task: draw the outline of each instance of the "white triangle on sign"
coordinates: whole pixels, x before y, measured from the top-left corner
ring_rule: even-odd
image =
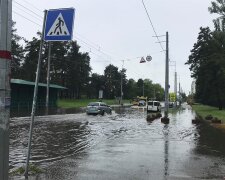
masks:
[[[64,19],[61,13],[60,13],[54,22],[47,34],[47,36],[70,36],[70,34],[67,27]]]

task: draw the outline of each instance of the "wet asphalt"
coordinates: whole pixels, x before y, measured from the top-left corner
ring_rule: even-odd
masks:
[[[43,174],[28,177],[29,180],[136,180],[168,180],[203,179],[223,179],[225,176],[225,133],[220,130],[214,128],[207,123],[202,123],[198,125],[192,124],[192,119],[196,116],[189,105],[184,104],[179,110],[171,110],[169,114],[170,124],[162,124],[160,118],[150,122],[146,121],[147,113],[139,110],[129,108],[121,109],[116,109],[111,115],[99,116],[88,116],[84,113],[76,114],[45,116],[36,118],[33,138],[31,162],[45,170]],[[25,165],[30,118],[12,118],[10,125],[10,171]],[[15,176],[10,178],[11,180],[20,179],[24,179],[24,177]]]

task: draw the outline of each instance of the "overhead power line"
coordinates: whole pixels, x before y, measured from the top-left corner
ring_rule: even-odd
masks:
[[[27,20],[35,24],[40,27],[43,27],[41,25],[28,18],[17,12],[13,10],[12,12]]]
[[[33,17],[31,18],[34,18],[40,22],[41,22],[41,18],[38,17],[30,13],[31,12],[24,11],[24,9],[23,9],[19,6],[18,6],[15,4],[13,9],[17,8],[15,9],[21,11],[22,11],[22,12],[27,14],[28,15]]]
[[[34,14],[38,17],[42,19],[44,18],[35,12],[29,9],[23,5],[19,3],[15,0],[13,0],[13,2],[20,6],[28,11],[29,11]]]
[[[147,15],[150,23],[154,32],[159,44],[160,44],[162,50],[164,51],[164,49],[160,40],[158,34],[157,34],[151,19],[147,9],[145,5],[144,0],[142,0],[142,3],[146,12]]]
[[[24,0],[22,1],[28,4],[38,11],[42,13],[43,13],[43,10],[38,9],[38,8],[31,3],[26,0]]]

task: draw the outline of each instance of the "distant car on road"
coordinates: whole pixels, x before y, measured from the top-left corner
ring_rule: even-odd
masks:
[[[161,110],[161,105],[159,101],[148,101],[147,108],[147,112],[160,112]]]
[[[112,112],[112,110],[110,106],[103,102],[92,102],[90,103],[89,103],[86,109],[86,114],[89,115],[91,114],[96,115],[98,114],[103,115],[106,113],[111,114]]]
[[[173,102],[169,102],[169,108],[173,108],[174,104]]]
[[[145,106],[146,105],[146,101],[142,100],[140,100],[138,106]]]

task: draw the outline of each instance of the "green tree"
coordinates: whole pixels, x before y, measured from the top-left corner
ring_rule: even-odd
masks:
[[[162,86],[160,84],[156,83],[157,84],[153,84],[155,96],[156,100],[161,101],[165,100],[164,99],[164,95],[165,91],[164,93],[164,88],[162,88]]]
[[[22,42],[23,38],[17,34],[17,29],[15,27],[15,22],[13,22],[12,25],[12,32],[11,49],[12,56],[11,65],[11,77],[14,78],[18,79],[21,78],[21,67],[22,63],[24,60],[24,49],[22,45],[21,44],[21,40]]]
[[[67,42],[52,42],[51,51],[51,71],[50,69],[51,82],[57,84],[67,87],[68,84],[66,84],[66,76],[68,69],[69,64],[68,60],[67,49],[69,48],[67,44]],[[72,68],[72,65],[71,66]]]
[[[208,9],[211,14],[217,14],[221,17],[219,17],[214,20],[213,20],[216,31],[224,31],[225,29],[225,1],[223,0],[215,0],[217,1],[212,1],[211,3],[211,7],[208,8]]]
[[[189,65],[192,72],[192,77],[196,78],[196,93],[195,97],[198,102],[205,104],[217,106],[222,109],[225,98],[225,93],[224,95],[225,89],[225,63],[224,59],[225,59],[224,53],[225,49],[225,33],[221,31],[212,32],[207,28],[201,28],[199,33],[198,40],[194,47],[191,51],[191,55],[189,56],[189,60],[185,63]]]
[[[118,67],[115,66],[111,64],[107,66],[104,71],[105,83],[105,91],[106,97],[111,99],[117,97],[121,96],[120,95],[120,87],[121,75],[118,71]]]
[[[129,79],[127,83],[126,90],[127,88],[126,92],[128,93],[125,93],[125,98],[130,99],[131,99],[137,96],[137,91],[138,87],[137,89],[137,84],[135,80],[133,79]]]
[[[76,41],[71,41],[69,42],[62,42],[54,43],[53,45],[54,51],[52,55],[54,56],[53,61],[53,73],[52,73],[55,83],[61,84],[61,85],[66,87],[70,90],[67,91],[66,97],[71,98],[81,98],[82,95],[87,96],[89,91],[87,90],[89,89],[90,73],[91,69],[90,64],[90,58],[88,54],[89,53],[80,53],[79,51],[80,47],[77,43]]]
[[[30,41],[26,43],[25,50],[26,56],[25,54],[25,59],[22,66],[22,79],[30,81],[35,81],[36,73],[38,58],[40,42],[40,39],[33,37],[34,38]]]
[[[91,98],[98,98],[99,96],[99,90],[103,90],[103,94],[105,89],[104,83],[105,85],[105,79],[103,75],[100,75],[96,73],[93,73],[90,79],[91,81],[90,87],[92,87],[88,89],[90,90],[89,93]],[[103,96],[104,98],[104,93]]]

